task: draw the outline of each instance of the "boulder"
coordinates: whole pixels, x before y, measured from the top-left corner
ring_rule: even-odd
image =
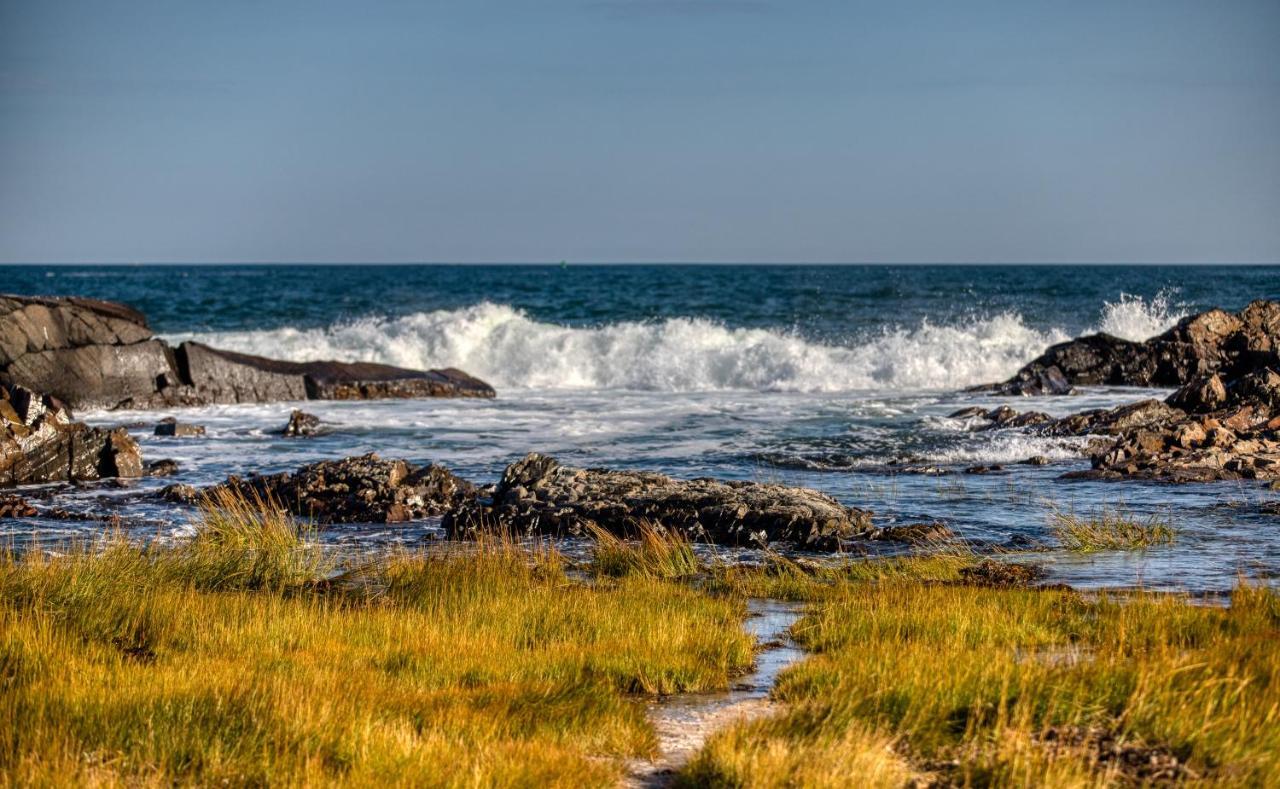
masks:
[[[142,475],[142,459],[138,446],[124,429],[107,430],[72,421],[67,411],[56,399],[34,393],[22,387],[0,385],[0,486],[55,482],[96,480],[107,477],[137,477]]]
[[[305,437],[315,435],[320,429],[321,422],[318,417],[295,408],[291,413],[288,422],[282,431],[282,435],[289,437]]]
[[[563,467],[556,459],[534,453],[508,466],[489,501],[469,500],[446,515],[443,524],[454,538],[494,529],[526,534],[587,535],[593,527],[624,536],[635,535],[642,523],[651,522],[680,531],[694,540],[724,544],[758,545],[778,542],[824,550],[871,530],[870,511],[846,507],[828,495],[810,489],[763,483],[707,479],[679,480],[657,473]]]
[[[1181,387],[1217,373],[1227,382],[1257,369],[1280,364],[1280,302],[1258,299],[1236,314],[1216,308],[1185,319],[1166,332],[1143,342],[1132,342],[1104,334],[1090,335],[1052,346],[1005,382],[975,389],[1011,395],[1065,394],[1075,385],[1115,385],[1149,387]]]
[[[143,315],[124,305],[87,299],[0,296],[0,384],[16,385],[47,394],[77,408],[153,408],[221,403],[252,403],[314,399],[354,399],[444,397],[494,397],[494,390],[487,384],[455,369],[421,371],[365,362],[347,363],[332,361],[288,362],[216,349],[200,343],[186,342],[175,348],[154,337]]]
[[[219,486],[250,498],[277,503],[292,512],[325,523],[388,523],[414,520],[441,514],[475,496],[474,487],[439,465],[416,467],[402,460],[385,460],[373,453],[362,456],[310,464],[290,473],[252,476],[246,479],[232,477]],[[190,499],[190,492],[176,488],[165,495],[172,499]]]
[[[145,471],[145,475],[151,477],[158,477],[171,476],[177,474],[180,469],[178,462],[172,459],[160,459],[146,464]]]
[[[173,417],[167,417],[159,422],[154,429],[154,435],[160,437],[175,437],[184,438],[205,436],[206,428],[202,425],[182,423]]]

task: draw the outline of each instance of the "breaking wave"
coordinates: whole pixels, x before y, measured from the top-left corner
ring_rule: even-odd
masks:
[[[915,327],[887,329],[847,345],[823,344],[780,330],[730,327],[702,318],[677,318],[648,322],[622,322],[595,327],[569,327],[538,321],[514,307],[486,302],[462,309],[422,312],[396,318],[368,318],[319,329],[285,328],[238,332],[216,332],[170,338],[175,340],[192,338],[231,350],[295,360],[330,359],[373,361],[411,368],[458,367],[501,388],[617,389],[677,392],[731,390],[827,392],[873,389],[952,389],[1006,378],[1051,344],[1069,338],[1065,331],[1033,329],[1016,313],[1005,313],[948,326],[925,322]],[[1148,302],[1127,295],[1104,308],[1099,329],[1135,339],[1155,334],[1176,320],[1165,295]]]

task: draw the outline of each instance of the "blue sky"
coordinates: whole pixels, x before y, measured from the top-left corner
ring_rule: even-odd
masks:
[[[1280,8],[1278,0],[1126,0],[1059,2],[823,2],[816,0],[474,0],[459,2],[264,0],[0,1],[0,261],[680,261],[1275,262],[1280,258]]]

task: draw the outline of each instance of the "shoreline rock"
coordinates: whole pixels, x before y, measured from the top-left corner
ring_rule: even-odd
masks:
[[[124,429],[107,430],[72,421],[67,410],[57,399],[19,387],[0,383],[0,487],[55,482],[88,481],[111,477],[139,477],[144,473],[140,448]]]
[[[1101,385],[1147,387],[1181,387],[1196,379],[1217,373],[1225,379],[1235,379],[1255,370],[1280,365],[1280,301],[1256,300],[1237,313],[1214,309],[1183,319],[1175,327],[1146,341],[1134,342],[1102,333],[1082,337],[1052,346],[1005,382],[972,389],[1006,395],[1045,395],[1070,394],[1078,385]]]
[[[144,408],[284,401],[443,397],[495,397],[493,387],[457,369],[413,370],[375,363],[326,361],[290,362],[216,349],[197,342],[185,342],[173,347],[155,337],[142,313],[123,304],[72,297],[36,297],[0,295],[0,383],[49,394],[74,408]]]
[[[871,531],[870,511],[846,507],[828,495],[809,489],[772,484],[708,479],[678,480],[658,473],[570,468],[547,456],[533,453],[507,467],[490,500],[473,499],[447,513],[442,524],[454,539],[492,530],[507,530],[526,535],[588,535],[593,526],[624,537],[634,535],[642,522],[651,521],[682,532],[692,540],[733,545],[759,545],[785,541],[803,548],[830,550],[839,546],[841,540],[856,538]]]
[[[418,468],[402,460],[384,460],[374,453],[366,455],[309,464],[295,471],[244,478],[232,477],[209,491],[228,490],[250,498],[279,504],[294,514],[312,518],[321,523],[397,523],[442,514],[475,495],[475,487],[438,464]],[[167,500],[191,503],[199,498],[198,492],[188,486],[175,485],[160,492]]]

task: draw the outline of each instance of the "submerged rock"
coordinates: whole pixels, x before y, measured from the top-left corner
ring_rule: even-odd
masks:
[[[206,435],[206,428],[202,425],[189,424],[178,422],[176,418],[169,417],[160,421],[154,428],[154,435],[160,437],[199,437]]]
[[[39,514],[37,510],[19,496],[11,494],[0,495],[0,518],[25,518],[34,517]]]
[[[69,481],[85,481],[111,477],[136,477],[142,475],[142,458],[138,446],[124,429],[107,430],[72,421],[66,408],[55,398],[37,394],[22,387],[0,384],[0,486]]]
[[[950,414],[949,418],[967,420],[971,425],[970,429],[986,430],[1027,427],[1043,424],[1054,420],[1049,414],[1037,411],[1019,412],[1005,404],[996,408],[988,410],[981,407],[969,407]]]
[[[984,559],[976,564],[959,570],[962,580],[966,583],[982,586],[1008,587],[1015,586],[1029,586],[1041,580],[1046,574],[1044,569],[1037,565],[1000,561],[992,559]]]
[[[147,476],[155,477],[170,476],[176,474],[180,470],[178,462],[172,459],[161,459],[147,463],[145,472]]]
[[[385,460],[373,453],[362,456],[310,464],[293,472],[243,478],[232,477],[218,487],[279,504],[296,514],[313,518],[324,523],[368,522],[387,523],[413,520],[441,514],[475,496],[475,488],[440,465],[416,467],[402,460]]]
[[[309,413],[295,409],[291,412],[288,422],[282,431],[282,435],[289,437],[306,437],[314,435],[320,431],[321,422],[319,418]]]
[[[588,534],[592,526],[618,535],[634,535],[642,522],[655,522],[680,531],[695,540],[725,544],[752,545],[783,542],[814,549],[832,549],[841,541],[871,530],[870,511],[846,507],[830,496],[814,490],[773,484],[709,479],[678,480],[658,473],[563,467],[555,458],[534,453],[507,467],[489,502],[469,501],[447,514],[443,523],[453,537],[461,537],[488,530],[505,529],[524,534]]]
[[[863,535],[866,539],[903,543],[913,545],[929,545],[951,541],[956,538],[956,533],[943,522],[931,522],[889,526],[871,530]]]
[[[218,403],[250,403],[313,399],[360,399],[426,397],[494,397],[494,389],[485,383],[455,369],[419,371],[371,363],[347,363],[332,361],[288,362],[216,349],[193,341],[173,347],[155,337],[142,314],[122,304],[79,298],[50,298],[0,295],[0,384],[17,385],[53,396],[77,408],[151,408]]]

